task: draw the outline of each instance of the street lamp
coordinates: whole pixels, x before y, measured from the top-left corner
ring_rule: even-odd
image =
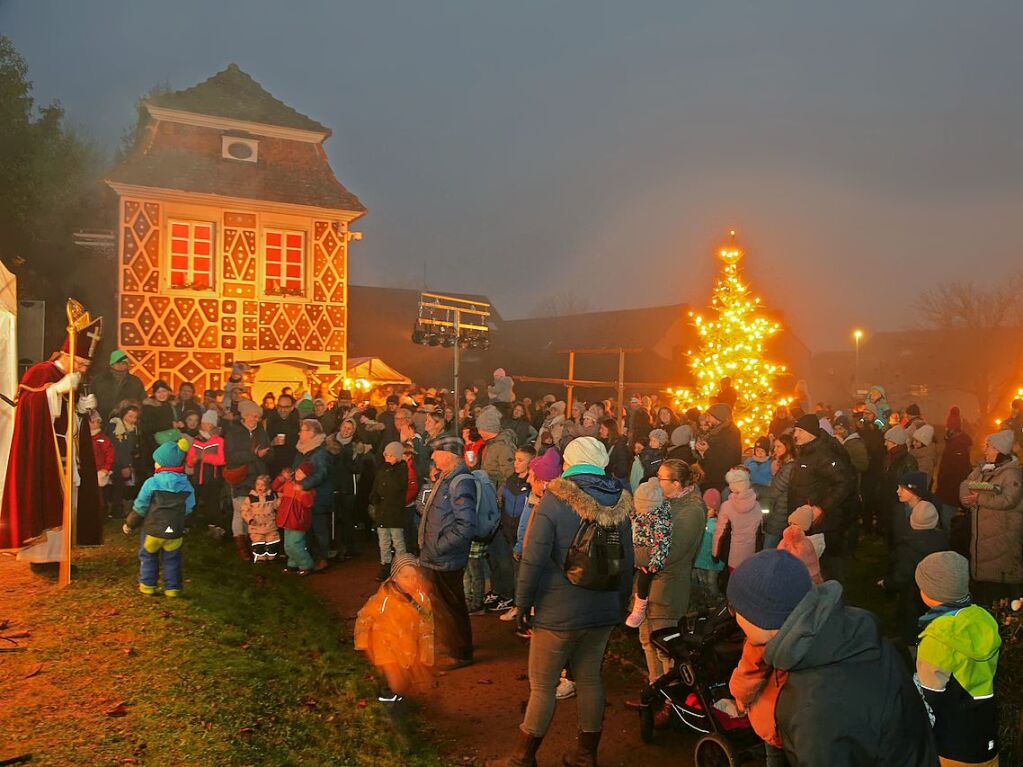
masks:
[[[863,331],[859,329],[855,329],[853,333],[855,344],[855,364],[854,373],[856,380],[856,384],[858,387],[859,377],[859,358],[860,342],[863,336]]]

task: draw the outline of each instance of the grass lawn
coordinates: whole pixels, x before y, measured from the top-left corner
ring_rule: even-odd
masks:
[[[370,669],[351,645],[351,625],[333,615],[296,576],[283,575],[278,565],[254,566],[237,560],[227,544],[215,542],[198,529],[184,543],[185,597],[178,599],[143,596],[137,592],[137,537],[126,537],[111,523],[106,545],[77,554],[78,573],[71,587],[61,591],[5,556],[0,561],[0,634],[14,641],[0,641],[0,648],[23,647],[25,651],[0,653],[0,760],[27,753],[39,765],[365,765],[440,765],[440,759],[428,748],[406,751],[391,737],[391,727],[375,702],[375,684]]]

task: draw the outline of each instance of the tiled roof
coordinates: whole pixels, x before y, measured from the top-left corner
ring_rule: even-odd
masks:
[[[152,97],[148,102],[154,106],[219,117],[330,134],[330,130],[320,123],[290,107],[274,97],[249,75],[233,63],[224,70],[193,87]]]

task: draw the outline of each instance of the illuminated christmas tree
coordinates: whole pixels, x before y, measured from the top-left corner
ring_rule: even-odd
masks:
[[[735,244],[735,232],[732,230],[729,244],[721,248],[718,255],[725,266],[712,294],[710,318],[690,312],[700,337],[700,348],[696,352],[689,350],[690,366],[696,381],[695,389],[673,390],[676,404],[687,409],[694,406],[704,410],[713,402],[722,378],[730,377],[738,396],[733,412],[733,420],[742,431],[745,443],[750,444],[759,436],[766,433],[776,405],[789,403],[775,393],[774,384],[776,376],[785,371],[785,367],[765,359],[765,343],[781,329],[781,325],[763,314],[759,297],[752,295],[748,284],[744,283],[740,263],[745,253]]]

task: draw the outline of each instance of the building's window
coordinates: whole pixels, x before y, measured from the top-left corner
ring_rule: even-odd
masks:
[[[910,396],[915,398],[922,397],[927,397],[929,394],[929,388],[928,384],[909,384],[909,392]]]
[[[214,277],[213,257],[214,225],[210,222],[170,221],[170,287],[201,289],[212,289]]]
[[[304,264],[305,236],[303,232],[270,230],[265,232],[265,270],[264,277],[265,293],[271,295],[300,295],[304,294],[305,274]]]

